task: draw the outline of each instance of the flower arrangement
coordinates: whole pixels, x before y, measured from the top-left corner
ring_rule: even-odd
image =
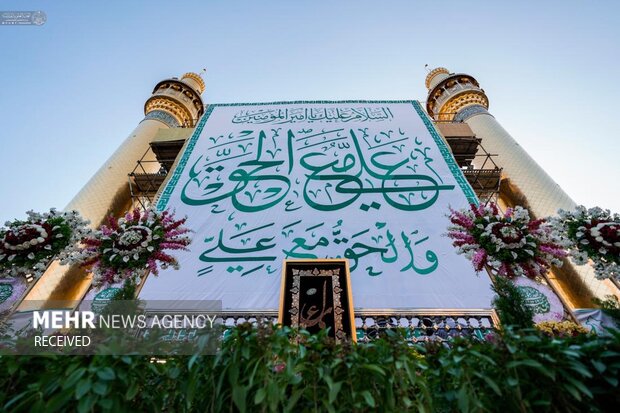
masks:
[[[544,334],[550,337],[562,338],[565,337],[573,337],[577,336],[581,334],[587,334],[588,330],[584,327],[571,321],[547,321],[541,322],[535,325],[537,329],[541,331]]]
[[[558,210],[559,217],[551,219],[551,223],[557,231],[564,236],[564,246],[569,249],[569,254],[576,265],[585,265],[590,258],[594,264],[595,276],[600,279],[613,278],[620,280],[620,215],[612,213],[608,210],[604,210],[598,207],[587,209],[583,206],[579,206],[573,211]]]
[[[28,281],[22,276],[17,277],[0,278],[0,314],[7,311],[11,310],[14,304],[23,297],[28,288]]]
[[[28,217],[25,221],[17,220],[5,223],[6,228],[0,229],[0,278],[31,275],[35,278],[39,278],[45,270],[50,260],[56,257],[64,264],[77,249],[77,245],[82,237],[90,233],[86,226],[88,222],[83,219],[77,211],[61,212],[52,209],[45,213],[26,212]]]
[[[453,240],[453,244],[457,249],[457,253],[462,254],[472,261],[475,270],[479,272],[487,265],[496,271],[499,275],[511,278],[518,276],[525,276],[532,279],[545,275],[551,265],[561,266],[566,253],[556,241],[557,236],[544,219],[531,220],[527,210],[519,206],[507,210],[503,216],[495,204],[477,206],[472,203],[469,209],[457,210],[451,209],[450,220],[453,225],[449,226],[447,236]]]
[[[137,280],[144,271],[148,270],[154,274],[158,275],[158,266],[163,269],[172,266],[178,270],[178,262],[174,257],[164,252],[164,250],[185,250],[191,241],[186,235],[190,230],[182,226],[187,219],[176,220],[173,213],[167,211],[159,212],[148,210],[142,213],[137,209],[118,219],[109,216],[108,225],[103,225],[90,237],[83,239],[84,249],[74,257],[74,262],[78,262],[83,266],[92,266],[91,271],[94,277],[93,283],[97,286],[118,283],[124,280]]]

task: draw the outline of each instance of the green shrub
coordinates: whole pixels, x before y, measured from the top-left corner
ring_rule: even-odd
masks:
[[[88,411],[246,412],[404,412],[474,412],[483,411],[524,412],[534,411],[579,412],[615,411],[620,404],[618,379],[620,375],[620,335],[600,338],[589,336],[561,340],[547,338],[530,329],[515,333],[510,329],[485,341],[455,340],[450,347],[437,343],[410,345],[396,329],[369,344],[338,344],[324,335],[297,334],[286,328],[280,329],[242,325],[232,330],[216,356],[171,357],[161,360],[141,356],[43,357],[5,356],[0,358],[2,369],[0,403],[4,410],[21,412]]]
[[[534,327],[533,319],[534,313],[532,309],[526,305],[525,300],[521,292],[513,282],[505,277],[498,276],[495,277],[492,289],[497,295],[493,301],[493,306],[496,310],[503,326],[510,326],[516,329],[525,329]]]

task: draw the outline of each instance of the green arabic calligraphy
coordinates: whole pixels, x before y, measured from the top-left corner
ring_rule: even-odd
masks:
[[[343,214],[336,219],[333,215],[305,215],[308,208],[324,212],[344,211],[347,206],[371,219],[377,214],[389,214],[390,209],[407,212],[424,210],[432,207],[444,193],[455,189],[453,182],[445,182],[435,166],[433,147],[417,136],[413,139],[403,127],[376,129],[371,128],[339,127],[335,125],[321,129],[279,127],[213,134],[209,139],[210,148],[196,157],[186,174],[180,190],[181,202],[193,207],[208,206],[211,216],[221,215],[227,226],[209,230],[204,239],[204,249],[198,258],[208,266],[197,271],[197,276],[208,277],[223,271],[232,276],[268,275],[276,272],[278,258],[307,259],[341,256],[350,260],[351,272],[360,267],[371,277],[385,277],[395,273],[429,275],[438,268],[439,260],[435,251],[417,246],[430,239],[400,226],[395,227],[389,222],[377,222],[364,229]],[[354,109],[321,110],[263,109],[238,112],[231,123],[280,124],[325,119],[343,123],[350,122],[393,119],[388,107],[371,111]],[[276,215],[247,215],[272,210]]]

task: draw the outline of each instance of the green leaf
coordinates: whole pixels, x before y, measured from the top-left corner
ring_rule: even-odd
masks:
[[[469,399],[465,386],[462,386],[459,390],[457,396],[459,409],[463,412],[468,412],[469,410]]]
[[[80,399],[78,405],[78,412],[81,413],[87,413],[91,411],[96,399],[94,395],[92,394],[87,395],[87,396]]]
[[[254,399],[254,403],[258,405],[259,404],[263,401],[266,395],[266,393],[265,388],[260,388],[256,393]]]
[[[197,360],[198,358],[198,354],[196,354],[192,356],[188,362],[188,369],[191,370],[192,368],[192,367]]]
[[[76,370],[68,376],[63,385],[63,387],[67,388],[69,387],[73,387],[77,382],[84,374],[86,372],[86,368],[82,367]]]
[[[233,385],[232,392],[232,398],[234,403],[241,412],[246,412],[246,396],[247,392],[244,386],[237,385]]]
[[[172,367],[168,372],[168,377],[174,380],[175,380],[179,377],[180,373],[180,369],[177,367]]]
[[[361,367],[367,370],[373,371],[381,375],[381,376],[385,376],[385,371],[381,368],[376,365],[370,364],[365,364]]]
[[[333,384],[333,385],[329,390],[329,402],[331,405],[335,401],[342,386],[342,382],[338,382]]]
[[[410,407],[414,404],[413,403],[407,396],[403,397],[403,402],[405,406],[409,408]]]
[[[99,395],[104,396],[108,393],[109,389],[109,388],[108,384],[104,381],[97,381],[93,386],[93,392]]]
[[[91,388],[92,385],[91,380],[87,378],[80,381],[77,385],[75,389],[75,397],[78,399],[82,398]]]
[[[496,382],[491,379],[491,378],[484,374],[476,371],[475,375],[483,379],[492,390],[499,396],[501,396],[501,391],[499,387]]]
[[[125,400],[131,400],[138,394],[139,390],[139,386],[137,381],[133,381],[130,385],[125,395]]]
[[[53,412],[59,410],[69,402],[73,395],[72,389],[65,389],[59,393],[55,394],[47,403],[45,407],[46,411]]]
[[[107,410],[109,410],[112,408],[113,404],[113,400],[108,398],[103,398],[98,401],[98,404],[102,407]]]
[[[280,390],[278,385],[275,381],[271,381],[273,382],[270,382],[267,388],[267,396],[269,400],[269,407],[271,411],[276,411],[277,406],[280,398],[279,396],[280,394]]]
[[[591,391],[586,387],[584,383],[569,376],[568,377],[567,375],[566,380],[576,387],[582,393],[586,395],[590,398],[593,398],[593,395]]]
[[[366,390],[365,390],[361,392],[361,393],[365,400],[367,404],[371,407],[375,407],[375,400],[370,391]]]
[[[581,396],[580,394],[575,387],[567,383],[564,387],[576,400],[581,401]]]
[[[593,360],[591,361],[596,370],[600,373],[603,373],[606,369],[606,368],[605,364],[601,362],[596,360]]]
[[[288,403],[285,410],[287,412],[293,411],[293,409],[296,405],[297,403],[304,393],[304,389],[299,389],[301,390],[294,391],[292,395],[288,398]]]
[[[105,380],[114,380],[116,376],[114,371],[111,367],[106,367],[101,369],[97,370],[97,375],[100,379]]]
[[[570,362],[571,369],[579,373],[583,376],[587,378],[591,378],[593,376],[592,375],[585,365],[579,362],[572,362],[571,364]]]
[[[539,370],[545,370],[544,366],[540,363],[534,360],[528,359],[524,359],[526,360],[521,360],[513,361],[507,364],[506,367],[508,369],[520,366],[522,365],[535,368]]]
[[[495,361],[488,356],[481,353],[475,350],[471,350],[470,353],[471,354],[476,356],[477,357],[486,361],[493,366],[496,365]]]
[[[577,359],[581,357],[581,354],[578,352],[567,349],[563,351],[565,355],[566,355],[570,357],[575,358]]]
[[[23,398],[30,395],[26,392],[22,392],[22,393],[16,396],[10,400],[7,404],[3,406],[6,410],[7,409],[17,402]],[[29,396],[32,397],[32,395]]]

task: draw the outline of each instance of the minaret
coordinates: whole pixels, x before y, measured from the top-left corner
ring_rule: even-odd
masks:
[[[558,209],[572,210],[577,205],[562,189],[531,157],[499,123],[488,111],[489,105],[488,98],[476,79],[468,74],[450,73],[446,68],[438,67],[429,72],[426,78],[426,86],[429,91],[426,106],[428,114],[436,121],[465,122],[477,137],[482,139],[482,145],[487,152],[496,155],[493,160],[499,167],[503,168],[499,199],[500,205],[507,206],[523,205],[536,217],[556,216]],[[564,266],[552,275],[552,279],[564,294],[564,298],[574,307],[592,307],[591,297],[611,294],[615,287],[608,281],[602,282],[596,279],[590,266],[577,267],[565,260]],[[474,167],[479,166],[474,159]]]
[[[201,96],[205,89],[205,83],[199,75],[194,73],[186,73],[180,79],[172,78],[161,81],[157,84],[144,106],[145,117],[118,148],[68,204],[64,210],[78,210],[82,216],[91,221],[91,227],[98,227],[109,214],[119,215],[132,205],[128,184],[128,175],[147,151],[158,130],[181,127],[193,128],[204,112],[204,106]],[[55,261],[28,294],[27,300],[39,300],[58,299],[62,300],[79,298],[88,287],[91,281],[85,278],[82,270],[60,265]],[[157,169],[155,161],[153,168]]]
[[[205,88],[204,82],[200,76],[194,73],[185,73],[180,80],[176,78],[163,80],[156,85],[151,96],[145,103],[144,109],[145,117],[120,146],[70,202],[67,206],[67,210],[78,210],[85,218],[90,220],[93,226],[98,226],[105,217],[112,213],[119,213],[129,205],[130,201],[127,174],[132,171],[138,161],[148,149],[150,143],[158,130],[164,128],[186,127],[190,128],[194,127],[197,121],[204,112],[204,106],[200,96]]]

